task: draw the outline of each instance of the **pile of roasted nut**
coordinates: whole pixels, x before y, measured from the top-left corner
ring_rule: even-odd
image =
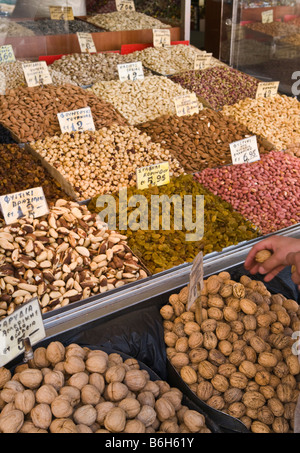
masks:
[[[28,218],[20,219],[13,224],[0,228],[0,317],[2,318],[12,313],[16,308],[34,297],[38,297],[43,313],[65,306],[73,302],[84,299],[95,294],[118,288],[127,283],[136,281],[147,276],[138,260],[127,247],[126,237],[114,231],[108,230],[95,214],[90,213],[86,206],[60,199],[50,210],[48,215],[36,219]]]
[[[295,410],[300,392],[298,379],[300,372],[300,362],[292,347],[296,340],[292,338],[293,332],[300,330],[300,311],[298,303],[279,294],[271,294],[262,282],[253,280],[244,274],[238,282],[233,280],[227,271],[206,278],[201,294],[200,320],[196,302],[188,311],[186,306],[188,299],[188,287],[183,288],[178,294],[172,294],[169,299],[169,303],[161,308],[164,326],[168,358],[186,383],[198,397],[212,407],[239,419],[254,433],[285,433],[293,431]]]
[[[138,361],[133,358],[123,359],[120,354],[90,349],[74,343],[65,347],[61,342],[53,341],[46,347],[39,347],[34,351],[33,368],[24,363],[16,367],[13,374],[5,367],[0,368],[0,432],[5,433],[159,433],[211,433],[206,425],[205,416],[183,404],[183,393],[162,380],[152,380],[148,372],[140,368]]]

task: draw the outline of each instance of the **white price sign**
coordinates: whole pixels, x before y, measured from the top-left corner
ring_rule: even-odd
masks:
[[[131,81],[140,80],[144,80],[144,74],[143,69],[142,62],[137,62],[122,64],[118,64],[117,69],[118,67],[119,78],[121,82],[123,82],[127,80],[133,80]]]
[[[74,20],[74,16],[72,7],[54,6],[49,6],[50,16],[51,19],[54,20]]]
[[[163,47],[170,46],[171,44],[171,37],[170,30],[166,29],[153,29],[153,46],[156,47]]]
[[[0,367],[2,367],[25,351],[23,341],[27,338],[29,339],[32,346],[36,344],[46,337],[39,301],[36,297],[19,307],[11,314],[0,320]]]
[[[195,55],[194,64],[194,70],[198,70],[207,68],[210,64],[212,56],[212,53],[209,53],[205,54],[197,54]]]
[[[257,143],[257,136],[252,136],[241,140],[234,142],[230,144],[230,149],[232,158],[232,162],[234,165],[237,164],[249,163],[254,162],[260,160],[260,156]]]
[[[82,53],[95,53],[97,52],[93,39],[92,35],[90,33],[78,32],[77,31],[77,35],[80,47]]]
[[[256,99],[262,98],[269,98],[276,95],[278,92],[278,90],[280,82],[279,81],[277,82],[262,82],[258,83],[258,85],[256,93]]]
[[[58,113],[57,115],[62,133],[68,133],[76,131],[88,131],[86,130],[94,131],[95,129],[92,113],[90,107],[86,107],[81,109],[65,112]]]
[[[49,211],[47,203],[42,187],[38,187],[23,191],[5,195],[0,197],[0,204],[2,213],[5,220],[6,224],[11,224],[21,218],[26,217],[31,217],[36,218],[40,217],[49,213]]]
[[[0,64],[5,63],[11,62],[15,61],[15,57],[12,45],[5,45],[0,47]]]
[[[23,63],[22,66],[24,74],[28,87],[32,87],[44,85],[52,83],[52,79],[49,72],[47,65],[45,61],[39,61],[37,62],[27,63]]]
[[[135,4],[133,0],[116,0],[116,7],[117,11],[135,11]]]
[[[191,271],[190,275],[189,288],[187,310],[189,310],[200,295],[203,288],[203,254],[201,251],[196,257],[193,262]]]
[[[267,10],[269,11],[265,11],[261,13],[262,23],[272,23],[274,20],[273,14],[273,10]]]
[[[177,116],[194,115],[192,114],[199,113],[200,108],[202,110],[203,106],[199,102],[197,98],[195,93],[190,93],[192,94],[188,94],[174,98],[175,105],[176,111]]]

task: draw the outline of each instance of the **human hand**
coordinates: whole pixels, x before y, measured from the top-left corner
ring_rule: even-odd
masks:
[[[264,239],[256,244],[250,251],[245,261],[244,266],[251,274],[257,274],[255,273],[265,274],[264,281],[267,282],[271,281],[283,268],[291,264],[287,259],[287,256],[291,253],[300,252],[300,239],[292,238],[281,236],[271,236],[271,237]],[[255,261],[255,256],[257,252],[262,250],[268,250],[272,252],[272,256],[263,263],[259,263]],[[289,257],[289,260],[295,260],[295,257]],[[300,261],[299,266],[300,268]]]

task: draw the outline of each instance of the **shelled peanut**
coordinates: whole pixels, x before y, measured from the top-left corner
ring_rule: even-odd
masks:
[[[58,199],[62,198],[69,199],[61,187],[51,176],[35,157],[25,149],[20,148],[17,144],[12,144],[6,145],[0,144],[0,158],[1,162],[0,173],[0,195],[8,194],[25,190],[36,187],[42,187],[47,201],[50,206],[52,204]]]
[[[218,167],[232,163],[232,158],[230,150],[230,144],[236,141],[250,136],[251,134],[247,128],[233,119],[223,115],[210,109],[204,109],[199,114],[195,114],[188,116],[165,115],[151,121],[137,125],[140,130],[148,134],[154,143],[159,143],[164,147],[170,150],[176,157],[187,172],[193,172],[202,170],[208,167]],[[262,139],[258,138],[258,145],[260,154],[264,154],[268,152]]]
[[[166,77],[160,76],[147,77],[143,80],[139,80],[133,81],[129,80],[124,82],[116,81],[105,81],[94,84],[90,90],[96,95],[105,101],[110,102],[126,119],[130,125],[135,125],[147,121],[153,120],[163,115],[168,114],[174,115],[176,112],[174,98],[191,93],[189,90],[183,88]]]
[[[94,124],[96,129],[116,123],[124,125],[127,121],[113,107],[110,103],[100,99],[92,93],[79,87],[67,84],[60,86],[48,85],[41,87],[19,87],[13,90],[7,90],[5,96],[1,96],[0,103],[0,123],[14,133],[18,138],[20,142],[27,142],[58,134],[61,132],[57,115],[59,113],[78,109],[86,107],[90,107],[92,113]]]
[[[222,114],[236,118],[235,120],[245,125],[251,132],[259,135],[270,141],[277,149],[281,150],[300,143],[300,102],[295,98],[277,94],[269,98],[250,99],[248,98],[240,101],[233,105],[225,105],[222,110]]]
[[[87,22],[91,23],[108,31],[136,30],[149,29],[153,29],[170,28],[170,25],[164,24],[160,20],[137,11],[113,11],[115,12],[101,14],[97,14],[93,16],[87,16]]]
[[[201,294],[202,320],[197,317],[195,303],[188,312],[186,306],[188,299],[188,285],[177,294],[172,294],[169,299],[169,304],[163,306],[160,311],[163,318],[168,358],[186,383],[197,396],[211,406],[241,420],[252,432],[277,433],[293,432],[294,414],[300,391],[299,381],[300,362],[292,347],[296,340],[292,338],[292,333],[300,330],[300,311],[298,303],[279,294],[271,294],[262,282],[253,280],[244,274],[238,281],[232,280],[230,274],[225,271],[205,279]]]
[[[128,283],[147,277],[146,273],[140,263],[127,246],[126,236],[110,230],[101,222],[97,216],[89,211],[86,206],[60,199],[55,204],[50,210],[49,214],[36,219],[28,218],[22,218],[10,225],[3,226],[0,230],[0,317],[2,318],[14,312],[17,307],[34,297],[38,297],[43,313],[65,306],[73,302],[86,299],[90,296],[120,287]]]
[[[35,142],[31,142],[30,146],[61,173],[73,186],[79,200],[86,200],[98,194],[104,194],[113,192],[123,187],[136,185],[136,168],[167,161],[169,162],[171,175],[178,176],[184,172],[176,158],[171,155],[169,151],[164,149],[158,144],[153,143],[149,137],[132,126],[119,126],[115,124],[108,128],[103,128],[97,131],[66,133]]]
[[[34,351],[33,368],[29,368],[27,364],[18,365],[12,374],[8,368],[0,367],[0,432],[5,433],[158,433],[210,433],[203,415],[197,411],[189,409],[183,402],[183,393],[163,380],[152,380],[147,370],[141,369],[138,361],[133,358],[123,359],[119,353],[107,353],[103,350],[91,349],[74,343],[64,346],[60,341],[53,341],[46,347],[39,347]]]
[[[196,179],[214,194],[219,196],[233,206],[240,213],[259,227],[265,235],[300,222],[300,183],[299,179],[300,169],[300,160],[296,157],[283,152],[273,151],[268,154],[262,155],[259,161],[248,164],[234,165],[226,167],[210,169],[206,169],[194,175]]]
[[[190,71],[181,74],[177,74],[171,77],[172,81],[179,84],[184,88],[196,93],[196,95],[208,102],[212,108],[217,110],[222,108],[225,105],[232,105],[242,99],[248,98],[255,98],[257,88],[258,84],[258,80],[251,76],[241,72],[233,68],[225,66],[219,67],[219,66],[202,70]]]
[[[67,77],[68,76],[79,85],[90,85],[102,81],[119,80],[118,64],[122,64],[137,61],[130,55],[122,55],[115,53],[102,53],[95,54],[83,53],[81,54],[77,54],[65,55],[61,58],[53,62],[49,67],[49,69],[55,70],[63,74]],[[148,76],[152,75],[152,72],[145,68],[143,68],[144,76]]]

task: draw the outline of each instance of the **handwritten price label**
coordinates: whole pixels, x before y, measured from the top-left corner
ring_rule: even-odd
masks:
[[[50,14],[50,18],[53,20],[74,20],[74,16],[72,7],[66,7],[54,6],[50,6],[49,8]]]
[[[195,93],[185,95],[176,97],[174,99],[176,111],[177,116],[194,115],[192,114],[199,113],[199,110],[203,108],[202,104],[200,104],[195,94]]]
[[[51,84],[52,83],[52,79],[49,72],[47,65],[45,61],[38,61],[40,62],[24,63],[23,62],[22,66],[24,74],[28,87],[33,87],[42,85]]]
[[[169,164],[170,163],[166,162],[161,163],[144,167],[141,167],[136,170],[137,186],[138,189],[146,189],[151,186],[159,186],[170,183],[169,168]]]
[[[257,136],[253,136],[234,142],[230,144],[230,149],[232,158],[232,162],[234,165],[237,164],[249,163],[254,162],[260,160],[260,156],[257,144]]]
[[[127,80],[133,80],[131,81],[140,80],[144,80],[144,74],[143,69],[142,62],[135,62],[131,63],[123,64],[118,64],[117,69],[118,67],[119,78],[121,82],[123,82]]]
[[[15,57],[13,49],[11,45],[5,45],[0,47],[0,64],[5,63],[11,62],[15,61]]]
[[[269,11],[265,11],[261,13],[262,23],[272,23],[274,21],[273,10],[267,10]]]
[[[212,53],[208,53],[206,54],[197,54],[195,55],[194,64],[194,70],[198,70],[207,68],[208,67],[209,67],[212,56]]]
[[[260,82],[258,85],[257,91],[256,94],[256,99],[262,98],[269,98],[276,95],[278,92],[278,90],[280,82],[279,81],[277,82]]]
[[[80,47],[82,53],[95,53],[97,52],[93,39],[92,35],[90,33],[78,32],[77,31],[77,35]]]
[[[170,30],[166,29],[153,29],[153,46],[156,47],[163,47],[170,46],[171,44],[171,37]]]
[[[86,130],[94,131],[95,128],[91,111],[90,107],[86,107],[81,109],[65,112],[58,113],[57,115],[62,133],[68,133],[76,131],[88,131]]]
[[[116,7],[117,11],[135,11],[135,4],[133,0],[116,0]]]
[[[0,204],[4,219],[7,225],[11,224],[21,218],[26,217],[37,218],[42,216],[48,214],[49,211],[47,203],[42,187],[38,187],[23,191],[5,195],[0,197]]]

